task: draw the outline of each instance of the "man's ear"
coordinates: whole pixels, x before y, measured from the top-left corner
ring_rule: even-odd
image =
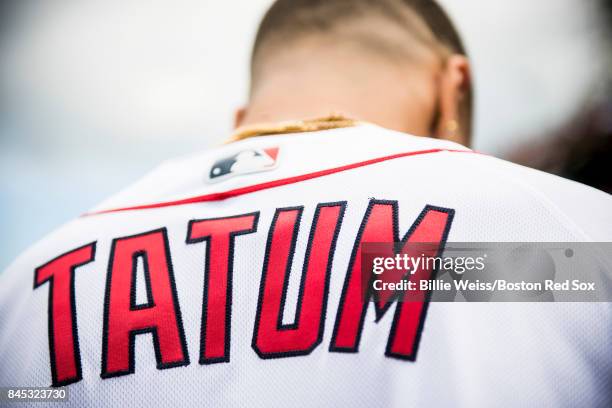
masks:
[[[245,107],[240,107],[235,111],[234,116],[234,129],[236,129],[241,126],[243,122],[247,112],[247,108]]]
[[[470,65],[468,60],[464,55],[454,54],[447,59],[440,76],[440,82],[438,90],[439,110],[439,120],[435,127],[435,137],[441,139],[449,140],[466,145],[469,143],[468,124],[464,122],[464,117],[461,105],[468,96],[470,85]]]

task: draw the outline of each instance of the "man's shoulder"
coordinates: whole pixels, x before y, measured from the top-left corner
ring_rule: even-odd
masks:
[[[106,211],[134,206],[181,202],[200,197],[225,197],[228,193],[237,192],[235,197],[265,190],[273,191],[288,184],[296,186],[305,181],[304,186],[341,184],[354,177],[360,180],[354,189],[367,190],[387,181],[424,185],[428,179],[442,185],[481,186],[481,194],[470,197],[475,200],[490,200],[492,205],[513,205],[512,200],[520,200],[524,197],[580,219],[600,219],[612,213],[612,196],[606,193],[582,184],[474,151],[456,143],[424,137],[413,136],[371,125],[289,135],[264,136],[224,145],[167,161],[134,184],[95,207],[92,211]],[[215,177],[215,169],[219,172],[220,177]]]
[[[456,143],[423,137],[414,136],[373,125],[366,124],[360,126],[312,132],[255,137],[240,141],[213,147],[199,152],[167,160],[136,182],[105,200],[90,210],[94,212],[134,205],[173,200],[192,196],[225,191],[279,180],[322,179],[326,176],[379,164],[409,156],[425,155],[440,151],[472,152],[471,150]]]
[[[528,195],[538,201],[551,212],[555,213],[560,222],[569,224],[579,229],[584,239],[598,241],[608,241],[612,240],[610,225],[612,225],[612,195],[602,191],[578,182],[495,158],[489,158],[488,161],[493,161],[496,171],[491,173],[508,177],[514,186],[520,189],[520,194]]]

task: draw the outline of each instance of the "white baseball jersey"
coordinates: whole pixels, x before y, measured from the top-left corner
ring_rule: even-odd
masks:
[[[361,298],[358,273],[361,242],[390,242],[413,236],[433,242],[612,242],[612,197],[595,189],[472,151],[451,142],[411,136],[367,124],[348,128],[251,138],[164,163],[145,178],[43,239],[22,255],[0,277],[0,386],[54,386],[69,389],[69,407],[283,406],[610,406],[612,399],[611,303],[396,303],[382,309]]]

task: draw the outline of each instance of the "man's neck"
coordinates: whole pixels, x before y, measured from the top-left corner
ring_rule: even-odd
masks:
[[[409,122],[410,114],[402,115],[401,111],[396,110],[382,101],[377,102],[364,96],[358,97],[368,99],[368,105],[356,106],[353,100],[343,100],[343,98],[332,98],[326,95],[301,95],[295,99],[293,92],[287,94],[272,96],[268,98],[263,98],[250,105],[239,125],[241,127],[247,127],[265,124],[319,119],[337,116],[353,120],[373,123],[387,128],[409,133],[424,134],[427,129]],[[379,109],[387,105],[388,109]]]
[[[263,78],[252,92],[251,99],[239,126],[327,117],[334,114],[339,114],[352,119],[373,123],[387,128],[424,136],[429,130],[431,112],[434,101],[429,101],[427,93],[415,83],[415,77],[410,82],[399,73],[383,75],[364,67],[348,70],[345,76],[338,75],[338,71],[330,67],[311,65],[298,72],[287,70],[280,70]]]

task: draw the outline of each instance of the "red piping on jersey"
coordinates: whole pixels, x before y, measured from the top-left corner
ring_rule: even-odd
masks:
[[[87,216],[126,211],[151,209],[213,201],[219,201],[259,191],[304,181],[329,175],[386,161],[411,156],[442,152],[463,153],[470,153],[481,154],[472,150],[444,149],[430,149],[424,150],[400,153],[381,157],[359,162],[323,170],[266,182],[226,191],[219,192],[196,196],[178,200],[119,208],[103,210],[86,213],[82,216]]]

